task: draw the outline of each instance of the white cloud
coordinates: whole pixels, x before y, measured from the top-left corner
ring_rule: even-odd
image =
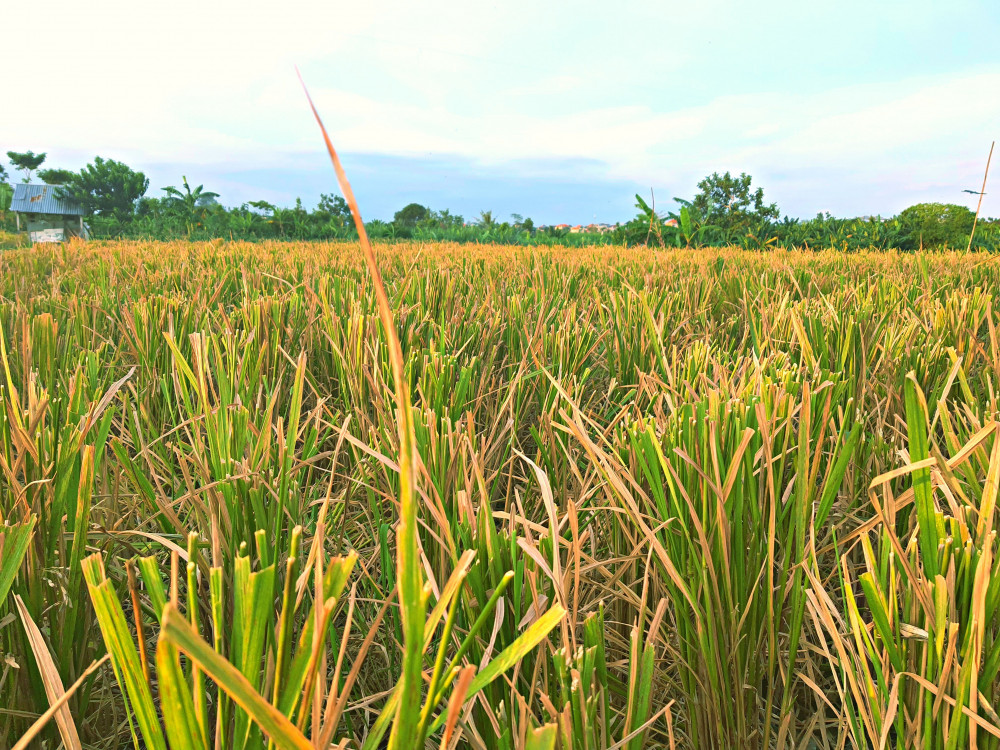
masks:
[[[611,18],[585,4],[461,4],[446,1],[338,4],[308,0],[285,3],[183,0],[160,6],[113,0],[100,3],[17,4],[4,12],[8,29],[45,28],[44,34],[8,33],[0,58],[5,73],[0,130],[1,148],[47,150],[64,159],[87,159],[98,153],[135,163],[182,163],[251,168],[320,168],[319,141],[291,66],[299,62],[338,147],[346,151],[418,156],[458,155],[488,166],[517,161],[526,172],[550,170],[554,160],[564,160],[588,180],[625,180],[647,185],[689,185],[712,170],[752,171],[775,197],[804,205],[807,190],[839,190],[841,207],[872,197],[889,202],[977,185],[985,153],[1000,118],[1000,69],[994,67],[852,85],[796,87],[761,79],[754,92],[706,94],[725,81],[708,71],[696,96],[682,86],[702,55],[746,66],[744,29],[757,15],[745,9],[715,29],[701,46],[684,41],[733,6],[721,3],[663,10],[646,3],[624,3]],[[760,22],[776,24],[773,13]]]

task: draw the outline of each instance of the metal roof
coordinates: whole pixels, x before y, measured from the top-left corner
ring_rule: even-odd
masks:
[[[16,212],[66,215],[81,216],[84,212],[80,205],[70,199],[57,197],[61,187],[52,185],[22,184],[15,184],[10,210]]]

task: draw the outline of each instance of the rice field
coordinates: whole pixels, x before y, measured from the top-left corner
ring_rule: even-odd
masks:
[[[820,252],[394,244],[376,246],[384,298],[357,243],[122,242],[5,249],[0,263],[0,747],[134,748],[441,748],[613,750],[619,748],[1000,748],[997,500],[1000,453],[997,425],[1000,343],[992,297],[1000,272],[995,256],[971,253]]]

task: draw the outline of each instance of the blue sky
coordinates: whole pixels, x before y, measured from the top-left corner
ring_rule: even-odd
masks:
[[[48,151],[50,165],[79,168],[96,154],[123,160],[151,176],[151,195],[187,176],[235,204],[259,198],[290,205],[298,195],[309,205],[336,186],[292,67],[299,65],[346,165],[366,218],[386,218],[411,200],[473,217],[486,208],[503,218],[516,211],[543,223],[624,220],[633,215],[633,193],[654,194],[659,209],[693,193],[698,179],[713,171],[748,171],[787,215],[892,213],[923,200],[975,204],[964,188],[978,189],[989,146],[1000,128],[1000,3],[976,0],[691,2],[405,3],[271,2],[72,3],[53,0],[44,4],[19,3],[4,12],[8,32],[0,49],[0,150]],[[987,194],[983,213],[1000,215],[1000,201]]]

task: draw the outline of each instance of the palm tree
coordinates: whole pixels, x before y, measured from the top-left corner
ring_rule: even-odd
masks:
[[[481,227],[488,228],[494,226],[496,221],[492,214],[492,211],[481,211],[479,218],[477,222]]]
[[[218,193],[207,191],[200,184],[193,191],[184,175],[183,180],[184,192],[173,186],[161,188],[167,195],[167,201],[170,206],[177,209],[186,216],[190,217],[194,215],[197,209],[203,209],[215,203],[215,199],[219,197]]]

